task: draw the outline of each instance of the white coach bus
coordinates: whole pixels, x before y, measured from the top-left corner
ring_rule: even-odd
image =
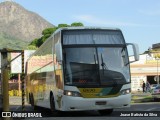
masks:
[[[52,109],[53,114],[59,111],[79,111],[94,110],[98,110],[101,115],[111,114],[115,108],[124,108],[130,106],[131,98],[131,86],[130,63],[127,48],[129,44],[133,50],[134,56],[136,62],[139,58],[138,47],[136,44],[126,43],[120,29],[103,28],[95,27],[69,27],[59,29],[50,37],[46,40],[44,44],[28,59],[26,67],[26,89],[28,102],[33,106],[40,106]]]

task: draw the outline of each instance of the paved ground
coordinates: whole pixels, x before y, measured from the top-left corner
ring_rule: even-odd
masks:
[[[159,120],[159,118],[157,117],[133,117],[135,118],[129,117],[115,117],[116,115],[116,111],[113,115],[113,117],[101,116],[96,112],[98,111],[94,111],[90,112],[85,112],[75,113],[70,113],[70,115],[65,115],[61,117],[53,117],[37,118],[25,118],[28,120],[59,120],[76,120],[80,119],[79,120],[83,119],[84,120],[107,120],[105,119],[113,120],[117,120],[115,119],[122,120],[151,120],[149,119],[155,120]],[[160,102],[147,102],[149,103],[145,102],[147,103],[132,103],[131,107],[126,110],[128,111],[156,111],[160,111]],[[10,106],[11,104],[14,109],[16,111],[17,111],[21,110],[21,106],[20,108],[21,102],[21,97],[10,97]],[[135,93],[131,96],[134,97],[138,99],[141,99],[147,97],[151,97],[151,94],[149,93]],[[26,110],[32,110],[32,108],[31,106],[26,104]],[[45,109],[45,113],[48,114],[49,112],[49,111]],[[15,118],[12,120],[18,120],[21,118]],[[127,111],[123,109],[121,110],[118,111]],[[88,116],[90,117],[87,117]]]
[[[21,105],[22,103],[22,98],[21,97],[13,96],[11,97],[9,97],[9,104],[12,105]],[[25,98],[25,102],[26,106],[28,103],[27,103]]]

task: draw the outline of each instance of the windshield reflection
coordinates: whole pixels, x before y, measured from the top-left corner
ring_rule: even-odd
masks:
[[[101,85],[110,86],[127,83],[129,79],[129,74],[128,76],[129,70],[129,66],[126,66],[127,57],[123,57],[126,56],[126,52],[122,54],[122,49],[124,48],[111,48],[103,47],[99,48],[93,47],[89,47],[91,48],[65,48],[64,51],[64,57],[65,65],[64,69],[65,77],[64,77],[66,86],[67,85],[96,85],[94,86]]]

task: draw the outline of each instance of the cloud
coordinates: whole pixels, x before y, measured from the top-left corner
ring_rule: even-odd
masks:
[[[144,25],[134,23],[126,22],[117,21],[111,20],[107,20],[103,19],[90,15],[77,15],[73,17],[75,18],[74,19],[78,20],[79,21],[85,22],[91,24],[97,25],[101,25],[116,26],[129,26],[132,27],[130,26],[135,27],[142,26]]]

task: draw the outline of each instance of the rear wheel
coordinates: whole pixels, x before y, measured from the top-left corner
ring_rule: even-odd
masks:
[[[29,92],[29,104],[31,104],[31,94]]]
[[[37,108],[37,106],[35,106],[34,97],[32,93],[30,93],[30,103],[33,109],[36,110]]]
[[[100,110],[98,111],[100,114],[104,116],[104,115],[108,115],[112,114],[113,110],[114,109],[107,109],[103,110]]]
[[[30,102],[31,106],[34,106],[34,98],[32,92],[30,95]]]

